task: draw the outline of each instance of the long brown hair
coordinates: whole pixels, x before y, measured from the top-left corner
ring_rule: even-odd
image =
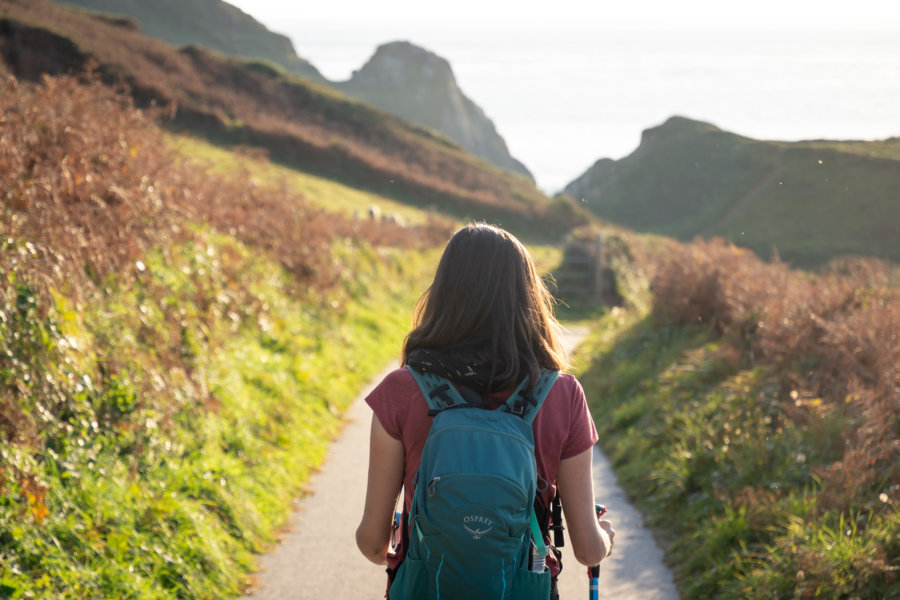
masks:
[[[449,241],[439,262],[433,282],[418,301],[414,315],[414,327],[405,340],[401,362],[406,365],[413,350],[425,349],[459,353],[471,360],[491,363],[491,387],[498,390],[514,387],[528,374],[530,386],[537,381],[540,369],[566,369],[567,361],[559,336],[559,326],[553,312],[553,299],[540,277],[533,259],[525,247],[511,234],[501,228],[482,223],[473,223],[457,231]]]

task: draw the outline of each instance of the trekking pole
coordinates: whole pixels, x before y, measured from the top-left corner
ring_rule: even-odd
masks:
[[[599,600],[599,585],[598,580],[600,567],[599,564],[594,566],[588,567],[589,587],[589,600]],[[595,504],[595,511],[598,519],[607,512],[605,505]]]

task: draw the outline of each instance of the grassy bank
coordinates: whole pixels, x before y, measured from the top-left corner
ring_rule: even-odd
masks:
[[[136,285],[119,288],[113,283],[104,299],[83,312],[68,311],[66,300],[57,295],[55,309],[41,315],[22,283],[4,306],[4,351],[15,356],[19,381],[39,381],[44,393],[34,394],[25,410],[38,427],[0,445],[5,483],[0,490],[0,598],[220,598],[241,592],[257,553],[271,542],[304,481],[322,460],[328,442],[340,427],[339,416],[363,384],[396,355],[413,305],[431,262],[421,254],[399,261],[362,247],[335,248],[335,255],[349,276],[325,298],[298,300],[293,292],[294,279],[276,263],[258,256],[232,238],[200,231],[196,242],[148,255]],[[29,349],[22,353],[25,334]]]
[[[526,177],[506,171],[473,156],[444,138],[345,96],[335,90],[289,74],[262,62],[227,58],[194,45],[179,50],[144,35],[125,24],[96,18],[46,0],[11,0],[4,3],[5,31],[1,32],[0,59],[8,73],[38,82],[43,74],[75,73],[89,68],[109,83],[129,82],[130,93],[137,104],[151,110],[162,109],[166,126],[221,145],[242,145],[265,148],[272,161],[391,198],[398,202],[453,215],[458,219],[485,218],[549,241],[590,220],[582,206],[565,197],[548,198]]]
[[[900,598],[900,479],[897,468],[900,405],[896,385],[897,295],[877,263],[855,265],[848,276],[811,277],[777,264],[766,265],[726,245],[698,244],[671,248],[657,264],[652,310],[617,311],[603,318],[580,350],[581,377],[600,433],[600,443],[611,460],[621,483],[658,533],[684,598]]]

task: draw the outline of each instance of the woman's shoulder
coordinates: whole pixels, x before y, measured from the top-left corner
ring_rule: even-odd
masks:
[[[404,367],[399,367],[388,372],[376,386],[370,394],[370,396],[382,396],[387,395],[394,396],[401,395],[417,390],[418,386],[412,374]]]
[[[586,401],[585,394],[579,381],[573,374],[567,373],[561,373],[548,394],[545,403],[553,407],[551,410],[555,412],[561,411],[567,414],[577,412]]]
[[[399,367],[390,371],[384,376],[379,385],[394,386],[407,386],[416,384],[415,380],[411,372],[405,367]]]
[[[583,396],[583,388],[574,374],[562,372],[550,392],[568,396],[575,395]]]
[[[396,439],[403,439],[403,433],[411,413],[417,412],[409,410],[415,407],[416,400],[422,398],[412,374],[406,368],[398,368],[389,371],[366,397],[365,401],[372,409],[387,432]]]

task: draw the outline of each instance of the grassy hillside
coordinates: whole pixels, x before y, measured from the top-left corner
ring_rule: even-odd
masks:
[[[242,593],[258,552],[271,543],[305,480],[321,461],[342,412],[361,385],[397,353],[414,301],[425,285],[439,246],[449,235],[448,223],[434,216],[409,227],[383,220],[358,220],[320,210],[291,188],[235,170],[224,175],[171,152],[167,139],[146,115],[99,82],[85,85],[68,78],[47,78],[39,87],[4,78],[0,95],[4,134],[0,139],[0,175],[5,183],[0,210],[2,240],[0,306],[0,598],[227,598]],[[363,207],[377,199],[360,198]]]
[[[266,61],[279,65],[287,71],[320,83],[326,80],[307,60],[298,57],[290,40],[285,36],[271,32],[252,17],[236,7],[220,0],[156,0],[149,2],[138,0],[61,0],[60,3],[85,9],[101,14],[127,15],[135,20],[142,32],[176,46],[195,44],[223,54]]]
[[[191,161],[205,166],[213,172],[225,175],[239,172],[254,184],[262,181],[277,182],[280,186],[303,196],[309,204],[332,213],[338,213],[346,217],[368,219],[370,210],[375,211],[383,218],[409,224],[422,224],[435,215],[414,206],[402,203],[389,197],[342,185],[323,177],[271,162],[262,154],[252,149],[240,148],[225,148],[189,135],[180,134],[167,136],[169,144],[182,155],[190,157]]]
[[[644,252],[643,267],[652,271],[653,308],[649,311],[615,312],[601,321],[579,353],[580,373],[604,446],[622,484],[659,533],[684,599],[900,598],[900,292],[897,270],[875,260],[857,261],[816,277],[791,270],[781,263],[764,264],[749,253],[720,241],[668,245],[663,252]]]
[[[505,142],[479,107],[460,91],[447,61],[405,42],[395,42],[379,47],[370,61],[345,82],[329,82],[308,62],[297,57],[289,40],[284,36],[270,32],[253,18],[221,0],[163,0],[149,3],[138,0],[65,0],[62,4],[84,7],[116,19],[131,19],[148,35],[177,46],[194,45],[211,49],[224,55],[254,60],[265,60],[313,81],[326,84],[343,93],[417,125],[440,132],[470,153],[485,158],[497,166],[533,178],[525,166],[510,155]]]
[[[753,140],[723,131],[711,125],[674,117],[661,126],[645,131],[640,147],[631,155],[618,161],[602,160],[565,190],[575,198],[584,199],[588,208],[601,217],[633,229],[672,236],[685,241],[696,237],[722,236],[767,258],[775,247],[781,258],[803,267],[819,266],[838,255],[865,255],[900,261],[900,205],[896,200],[896,190],[900,188],[900,139],[871,142],[773,142]]]
[[[506,172],[468,154],[440,136],[412,126],[328,89],[282,73],[267,65],[227,59],[195,47],[178,50],[102,19],[94,19],[42,0],[4,0],[4,27],[0,29],[0,55],[11,72],[32,80],[47,72],[79,71],[93,60],[104,79],[127,83],[139,105],[164,107],[172,127],[186,130],[220,144],[263,147],[272,160],[421,207],[431,207],[463,217],[482,218],[499,222],[524,235],[557,236],[587,219],[585,211],[566,199],[548,199],[527,178]]]

